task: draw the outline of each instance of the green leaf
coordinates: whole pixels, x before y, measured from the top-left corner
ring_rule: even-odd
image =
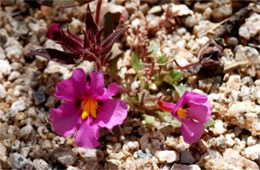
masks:
[[[134,70],[138,73],[139,71],[143,69],[143,65],[140,60],[140,56],[136,53],[134,52],[131,57],[131,65]]]
[[[210,119],[205,125],[204,123],[205,128],[207,128],[214,125],[215,122],[214,121],[211,117]]]
[[[111,72],[113,76],[116,76],[118,70],[117,67],[117,63],[119,58],[116,58],[110,61],[110,66],[109,64]]]
[[[164,76],[164,81],[173,86],[177,84],[181,79],[182,77],[182,73],[177,71],[173,71],[175,70],[172,71],[168,74]]]
[[[172,70],[169,75],[171,76],[172,80],[174,83],[178,83],[182,78],[182,72]]]
[[[124,95],[123,100],[131,107],[136,107],[134,106],[138,104],[138,96],[131,97],[125,96]]]
[[[160,44],[156,41],[152,41],[151,40],[150,45],[148,48],[149,53],[150,53],[155,56],[157,55],[157,51],[159,50],[160,46]]]
[[[161,120],[163,121],[171,124],[175,127],[179,127],[181,126],[181,122],[179,122],[176,118],[172,117],[171,113],[167,112],[163,112],[159,111],[157,112],[156,112],[158,116],[157,117]]]
[[[157,60],[157,62],[162,64],[166,62],[166,55],[165,54],[160,56],[159,56]]]
[[[179,96],[180,98],[182,96],[187,89],[187,87],[185,85],[181,84],[179,85],[173,85]]]
[[[108,37],[113,31],[114,25],[114,21],[113,16],[111,12],[109,12],[105,14],[104,17],[104,26],[105,24],[104,30],[105,28],[104,33],[105,37]]]
[[[174,118],[172,122],[172,125],[175,127],[181,127],[181,122],[175,118]]]
[[[171,113],[167,112],[158,111],[157,114],[159,119],[165,122],[169,122],[168,123],[172,122],[173,118],[172,120],[172,116]]]
[[[146,125],[149,127],[152,127],[153,126],[155,121],[155,117],[150,115],[144,114],[142,116]]]

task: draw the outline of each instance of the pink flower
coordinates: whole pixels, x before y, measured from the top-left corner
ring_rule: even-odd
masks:
[[[121,100],[114,100],[110,98],[115,95],[116,95],[119,89],[118,85],[115,83],[111,83],[107,89],[104,86],[104,79],[103,74],[99,72],[95,72],[90,74],[90,82],[88,82],[85,74],[82,69],[74,69],[72,76],[68,80],[64,80],[58,83],[54,94],[56,98],[66,101],[65,103],[57,108],[52,108],[50,112],[50,119],[53,125],[54,130],[61,136],[69,136],[76,133],[76,145],[81,147],[88,148],[93,148],[99,145],[98,139],[99,135],[100,128],[106,128],[111,129],[115,126],[123,123],[127,115],[127,106],[125,102]]]
[[[204,124],[208,122],[210,118],[211,112],[211,105],[208,100],[207,96],[202,95],[194,92],[190,92],[186,91],[183,96],[179,99],[177,103],[175,104],[164,102],[159,102],[158,105],[163,110],[171,112],[172,116],[176,118],[182,123],[181,128],[181,132],[183,136],[185,142],[190,144],[195,142],[199,140],[203,134],[204,132]]]

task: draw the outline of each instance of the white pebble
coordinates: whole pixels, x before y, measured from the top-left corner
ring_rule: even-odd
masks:
[[[25,102],[22,100],[17,100],[19,101],[15,101],[11,106],[10,111],[12,116],[13,116],[20,111],[21,111],[25,110],[26,106],[25,108]]]
[[[7,60],[0,60],[0,75],[9,75],[11,71],[11,66]]]
[[[0,86],[0,99],[4,99],[7,95],[7,93],[3,85],[1,83]]]
[[[170,163],[175,162],[179,160],[179,154],[177,152],[170,150],[165,150],[163,151],[159,151],[154,154],[158,157],[158,158],[160,162],[165,162]]]

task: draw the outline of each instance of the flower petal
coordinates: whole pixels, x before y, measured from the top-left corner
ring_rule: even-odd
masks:
[[[195,122],[191,120],[184,120],[183,122],[182,120],[181,132],[183,136],[185,142],[189,144],[196,142],[200,139],[204,132],[204,125],[200,123]]]
[[[57,42],[62,42],[64,37],[64,32],[60,30],[60,25],[58,24],[52,24],[48,29],[46,36],[48,38],[53,40]]]
[[[191,102],[195,102],[199,104],[203,104],[207,102],[208,102],[208,100],[207,96],[203,95],[193,92],[186,91],[183,95],[178,101],[175,106],[172,110],[172,115],[175,117],[177,117],[176,113],[178,109],[179,108],[184,106],[184,104],[190,105],[188,104]]]
[[[61,136],[68,136],[73,134],[77,130],[77,126],[81,123],[81,120],[79,114],[80,109],[75,108],[74,103],[70,102],[69,102],[60,106],[56,109],[52,108],[50,111],[50,119],[54,128],[55,132]]]
[[[74,101],[86,95],[86,90],[87,86],[86,77],[84,72],[83,69],[81,69],[79,68],[74,70],[72,75],[69,79],[65,80],[60,81],[62,82],[57,83],[55,93],[55,97],[62,100],[76,102]]]
[[[108,99],[107,100],[103,102],[102,106],[98,109],[98,115],[96,119],[96,123],[101,127],[105,127],[109,129],[111,129],[115,126],[123,123],[127,115],[127,105],[124,101],[120,100],[116,100]]]
[[[102,101],[107,99],[117,94],[119,90],[119,85],[118,87],[117,83],[111,83],[108,88],[103,94],[102,96],[98,96],[97,99],[97,100],[101,100]]]
[[[199,123],[207,123],[209,121],[211,113],[211,106],[209,102],[204,103],[206,104],[200,104],[195,102],[191,102],[187,105],[189,105],[188,112],[188,113],[190,117],[195,119],[199,121],[201,122]]]
[[[198,103],[202,103],[200,104],[207,102],[208,100],[207,96],[197,93],[193,92],[190,92],[186,91],[182,97],[184,98],[183,103],[186,103],[190,101],[194,101]]]
[[[96,94],[100,96],[104,93],[105,89],[104,80],[103,74],[100,72],[94,72],[90,74],[91,81],[90,82],[90,92],[92,95]]]
[[[91,116],[88,116],[87,120],[83,122],[79,128],[79,129],[76,135],[76,139],[75,141],[77,146],[87,148],[85,149],[90,149],[95,147],[99,145],[98,139],[99,135],[100,129],[98,125],[91,122],[93,121]]]

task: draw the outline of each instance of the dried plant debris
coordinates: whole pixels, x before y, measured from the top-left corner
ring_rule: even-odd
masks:
[[[199,36],[201,37],[205,35],[210,32],[213,33],[215,38],[224,36],[226,34],[233,34],[237,33],[237,31],[240,25],[244,23],[246,18],[249,16],[253,9],[256,5],[256,3],[251,3],[251,4],[247,6],[242,8],[230,17],[224,20],[217,24],[218,25],[212,28],[212,29],[201,35]],[[214,30],[215,30],[215,32],[211,32]]]
[[[245,20],[249,15],[252,10],[252,6],[248,6],[241,9],[228,19],[227,20],[223,25],[220,30],[219,30],[215,36],[216,37],[220,37],[225,34],[232,34],[234,31],[234,29],[238,29],[240,25],[244,23]]]
[[[184,70],[182,69],[187,69],[191,68],[190,70],[192,74],[195,74],[202,77],[211,77],[216,75],[217,74],[222,72],[223,70],[223,65],[220,61],[220,58],[222,54],[222,46],[218,44],[215,40],[212,39],[212,42],[206,47],[201,50],[198,56],[199,56],[199,61],[185,66],[180,66],[176,60],[174,60],[174,61],[179,69]]]

